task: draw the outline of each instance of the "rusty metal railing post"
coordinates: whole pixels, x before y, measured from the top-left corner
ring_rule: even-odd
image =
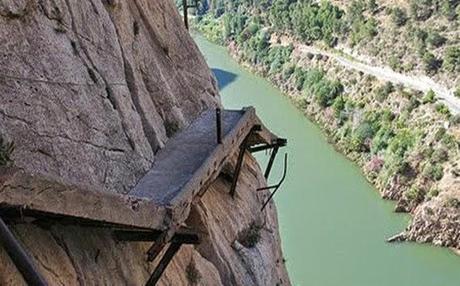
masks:
[[[220,144],[222,143],[222,113],[220,108],[216,108],[216,127],[217,143]]]
[[[189,29],[188,16],[188,0],[182,0],[183,7],[183,11],[184,23],[187,30]]]

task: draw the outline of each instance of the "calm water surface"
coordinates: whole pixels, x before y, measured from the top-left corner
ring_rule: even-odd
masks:
[[[223,102],[226,108],[238,108],[251,105],[256,107],[258,114],[270,129],[289,140],[288,147],[281,151],[289,153],[289,174],[283,186],[276,196],[284,254],[293,285],[329,286],[460,286],[460,257],[445,249],[429,246],[409,243],[399,244],[387,244],[384,239],[403,230],[410,218],[406,215],[399,215],[392,212],[393,203],[381,200],[375,189],[364,179],[358,168],[337,152],[328,144],[318,128],[310,122],[276,89],[269,84],[265,79],[255,76],[243,69],[227,54],[225,49],[206,41],[203,37],[196,35],[195,39],[218,80]],[[282,171],[282,156],[278,156],[275,168],[271,175],[272,182],[277,181]],[[263,164],[266,159],[263,155],[260,159]]]

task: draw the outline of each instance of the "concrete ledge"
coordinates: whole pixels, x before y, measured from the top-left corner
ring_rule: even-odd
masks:
[[[94,224],[105,224],[116,225],[121,228],[164,229],[169,228],[167,215],[168,211],[163,207],[157,206],[149,200],[120,194],[87,190],[72,186],[68,186],[52,180],[26,173],[18,169],[0,167],[0,207],[1,211],[18,210],[22,213],[38,213],[55,217],[68,217]]]

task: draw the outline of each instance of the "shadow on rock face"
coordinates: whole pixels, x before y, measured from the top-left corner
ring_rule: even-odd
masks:
[[[228,85],[234,81],[237,77],[237,75],[233,73],[217,68],[212,68],[212,71],[216,78],[218,83],[218,87],[220,91],[222,90]]]

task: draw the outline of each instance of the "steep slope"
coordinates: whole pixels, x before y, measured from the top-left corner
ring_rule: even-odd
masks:
[[[172,1],[62,0],[9,0],[0,2],[0,131],[3,137],[15,143],[14,165],[40,176],[51,177],[67,184],[74,184],[84,188],[124,193],[131,189],[155,161],[155,154],[175,132],[186,126],[204,110],[220,104],[215,81],[193,41],[189,36]],[[254,189],[265,182],[255,161],[247,158],[235,201],[228,194],[228,183],[219,177],[206,195],[193,209],[187,225],[199,229],[204,238],[204,243],[197,247],[185,246],[177,255],[161,280],[164,285],[261,285],[290,284],[282,257],[274,205],[262,214],[258,209],[266,194],[255,194]],[[144,243],[121,243],[114,240],[108,231],[91,228],[22,222],[12,227],[31,254],[51,285],[144,285],[155,265],[146,262],[145,251],[151,245]],[[22,285],[23,281],[4,251],[0,247],[0,285]],[[237,242],[245,239],[240,235],[255,221],[264,227],[259,230],[260,239],[254,247],[248,249]]]

